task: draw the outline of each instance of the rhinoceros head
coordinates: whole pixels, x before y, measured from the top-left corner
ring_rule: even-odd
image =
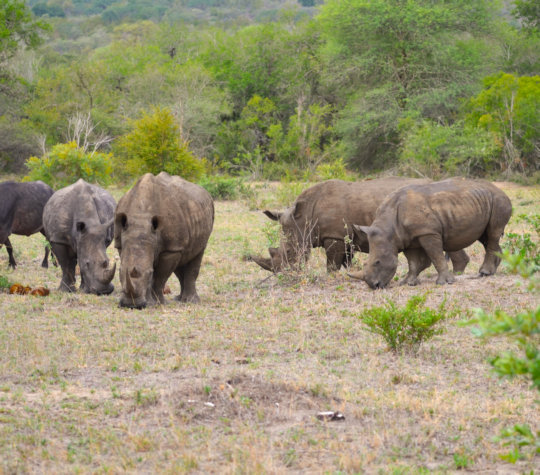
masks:
[[[95,220],[83,221],[76,221],[73,235],[74,237],[81,277],[81,290],[87,293],[93,293],[98,295],[105,294],[109,294],[115,289],[111,282],[114,276],[116,268],[116,263],[109,269],[109,262],[106,252],[107,247],[111,244],[113,235],[113,219],[103,224]]]
[[[292,207],[288,208],[284,211],[275,211],[265,210],[264,213],[268,218],[274,221],[278,221],[281,226],[283,235],[278,248],[272,247],[268,248],[270,259],[255,255],[250,256],[253,261],[260,265],[263,269],[275,272],[281,272],[284,268],[295,265],[303,258],[306,258],[309,254],[312,246],[310,229],[306,225],[302,212],[303,202],[296,202]]]
[[[154,267],[159,247],[159,231],[160,221],[157,216],[127,216],[124,212],[116,215],[115,228],[115,245],[119,251],[121,260],[120,277],[122,288],[122,293],[119,306],[140,309],[146,307],[149,301],[153,301],[152,288]]]
[[[397,251],[386,235],[378,228],[374,226],[361,226],[353,225],[354,232],[358,234],[364,233],[367,237],[369,242],[369,256],[366,264],[362,272],[356,273],[350,273],[349,276],[365,281],[371,289],[384,288],[389,284],[397,269],[398,263]]]

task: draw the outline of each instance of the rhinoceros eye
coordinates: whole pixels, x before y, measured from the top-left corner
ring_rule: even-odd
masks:
[[[376,266],[380,265],[380,260],[376,260],[374,264]]]
[[[120,217],[120,223],[122,227],[124,230],[127,229],[127,216],[124,214],[123,213]]]
[[[157,230],[159,223],[158,217],[154,216],[152,219],[151,224],[152,222],[152,228],[154,231]]]

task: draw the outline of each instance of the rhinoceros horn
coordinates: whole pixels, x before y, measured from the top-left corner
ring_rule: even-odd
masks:
[[[108,284],[111,282],[114,277],[116,269],[116,261],[111,269],[108,267],[104,269],[103,274],[103,278],[99,280],[103,284]]]
[[[273,272],[274,270],[272,265],[272,261],[271,259],[256,255],[255,255],[250,256],[252,260],[265,270]]]
[[[365,274],[361,271],[359,272],[347,273],[348,276],[354,279],[361,280],[365,280],[364,275]]]
[[[126,286],[127,294],[132,295],[135,293],[135,289],[131,280],[130,273],[131,272],[126,272]]]

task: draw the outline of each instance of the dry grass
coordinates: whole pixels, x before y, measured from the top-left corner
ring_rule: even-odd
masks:
[[[491,374],[487,358],[509,347],[507,341],[480,342],[454,320],[445,323],[445,333],[422,345],[417,356],[396,356],[387,350],[382,340],[366,331],[355,314],[390,298],[402,304],[412,295],[428,293],[428,305],[436,306],[444,299],[465,318],[473,307],[517,309],[538,303],[516,283],[516,278],[501,271],[491,279],[472,279],[484,255],[478,245],[471,248],[472,264],[453,286],[437,287],[433,267],[422,274],[421,285],[415,288],[395,286],[375,292],[341,272],[327,276],[322,252],[316,251],[303,273],[264,280],[269,274],[241,258],[248,248],[260,252],[267,246],[261,230],[267,219],[244,202],[217,202],[215,226],[198,282],[201,305],[174,304],[138,311],[118,308],[118,291],[107,297],[53,293],[45,298],[0,294],[0,473],[23,472],[57,473],[102,472],[336,473],[417,473],[421,471],[452,472],[461,460],[468,469],[482,473],[513,473],[538,468],[538,458],[510,466],[498,457],[506,450],[491,439],[506,425],[538,420],[537,394],[522,380],[502,381]],[[12,238],[19,268],[8,272],[5,250],[0,253],[0,272],[13,282],[57,288],[60,278],[59,268],[41,269],[42,241],[40,236]],[[514,215],[538,211],[540,189],[503,184],[515,207]],[[339,410],[346,416],[343,422],[320,422],[316,417],[318,410]],[[273,205],[273,188],[261,189],[260,204]],[[174,295],[180,291],[177,280],[168,281]]]

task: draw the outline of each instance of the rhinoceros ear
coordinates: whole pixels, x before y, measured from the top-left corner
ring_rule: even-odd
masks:
[[[371,231],[371,227],[369,226],[362,226],[353,224],[353,230],[355,234],[359,237],[363,237],[363,235],[365,235],[369,236],[369,235]]]
[[[280,221],[279,220],[283,214],[283,212],[281,211],[275,211],[265,210],[263,213],[269,218],[272,220],[276,221]]]

